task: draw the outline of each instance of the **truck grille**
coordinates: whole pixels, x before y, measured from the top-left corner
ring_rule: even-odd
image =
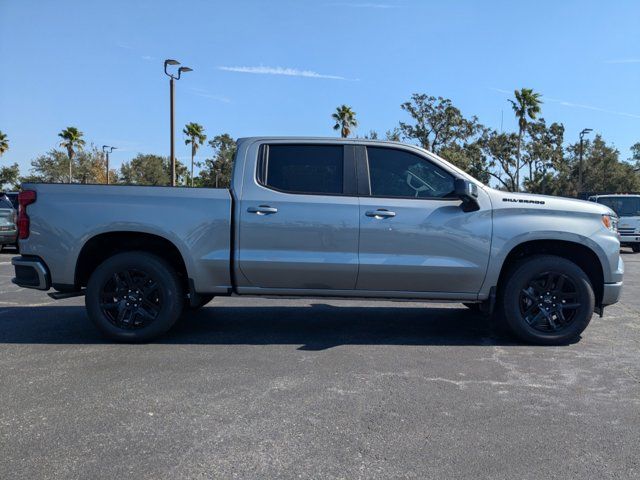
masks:
[[[633,228],[619,228],[618,230],[621,236],[622,235],[634,235],[635,233],[635,229]]]

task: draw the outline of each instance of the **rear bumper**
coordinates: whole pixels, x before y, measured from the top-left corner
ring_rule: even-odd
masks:
[[[15,232],[0,232],[0,245],[12,245],[17,243],[17,232],[13,231]]]
[[[42,290],[48,290],[51,286],[50,274],[46,265],[42,260],[36,257],[29,257],[21,256],[12,258],[12,265],[14,266],[16,275],[12,280],[13,283],[21,287]]]
[[[603,307],[604,306],[610,305],[618,302],[622,291],[623,281],[615,283],[608,283],[604,284],[602,303]]]

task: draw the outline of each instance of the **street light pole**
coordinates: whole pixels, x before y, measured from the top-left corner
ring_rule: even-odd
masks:
[[[106,145],[103,145],[102,148],[103,154],[105,155],[106,159],[106,184],[109,185],[110,183],[110,177],[109,160],[109,156],[111,152],[115,149],[117,149],[117,147],[110,146]]]
[[[579,136],[580,140],[579,147],[579,162],[578,183],[578,195],[582,191],[583,183],[583,137],[593,130],[589,128],[585,128],[580,132]]]
[[[175,186],[176,180],[175,144],[175,137],[174,133],[175,129],[174,125],[175,121],[174,112],[174,98],[175,80],[179,80],[182,73],[192,71],[192,69],[188,67],[182,67],[178,68],[177,76],[167,72],[167,66],[172,65],[181,65],[177,60],[169,59],[164,60],[164,71],[166,75],[170,77],[170,159],[171,181],[171,186]]]
[[[176,173],[175,168],[175,124],[174,126],[175,118],[175,102],[174,98],[175,84],[174,78],[175,77],[171,76],[170,81],[170,154],[171,186],[175,186]]]

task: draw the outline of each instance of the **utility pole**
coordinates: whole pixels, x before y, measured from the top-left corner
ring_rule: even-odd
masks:
[[[583,184],[583,140],[584,136],[593,130],[590,128],[585,128],[580,132],[579,136],[580,140],[579,147],[579,161],[578,184],[578,196],[582,192]]]
[[[164,62],[164,71],[166,75],[170,77],[170,158],[171,180],[171,186],[175,186],[176,182],[175,142],[174,127],[175,120],[174,113],[174,90],[175,86],[174,81],[180,79],[182,73],[192,71],[192,69],[188,67],[180,67],[178,70],[177,75],[170,74],[167,70],[167,65],[180,65],[179,61],[171,59],[166,59]]]
[[[109,156],[111,152],[115,149],[117,149],[117,147],[110,146],[106,145],[103,145],[102,148],[103,154],[105,155],[106,159],[106,184],[109,185],[110,183],[110,175],[109,160]]]

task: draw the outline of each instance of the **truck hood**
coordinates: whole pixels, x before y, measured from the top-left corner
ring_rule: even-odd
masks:
[[[492,201],[493,207],[495,209],[514,208],[557,210],[568,212],[615,215],[614,211],[604,205],[593,202],[562,197],[522,193],[507,192],[494,189],[487,189]]]

